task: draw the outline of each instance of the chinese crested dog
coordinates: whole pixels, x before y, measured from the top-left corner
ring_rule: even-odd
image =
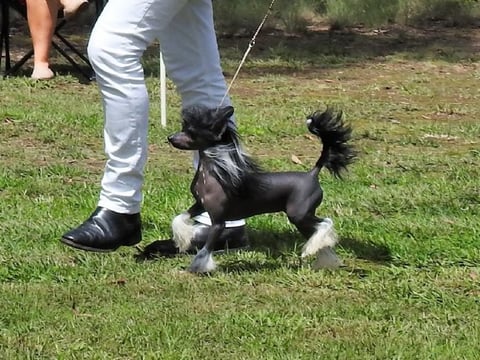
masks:
[[[193,107],[183,110],[182,115],[183,121],[182,130],[168,137],[168,141],[176,148],[183,150],[197,150],[199,154],[198,168],[191,184],[191,189],[195,202],[187,211],[177,216],[172,223],[173,239],[181,252],[189,248],[193,237],[193,218],[206,210],[212,221],[205,246],[198,251],[189,268],[190,272],[205,273],[215,270],[215,264],[212,254],[215,242],[221,235],[225,227],[225,221],[242,219],[263,213],[285,212],[289,220],[307,240],[302,249],[302,257],[316,254],[315,268],[334,268],[341,264],[333,249],[337,241],[331,218],[318,218],[315,213],[323,198],[323,192],[318,179],[321,169],[325,168],[337,178],[341,178],[341,173],[355,159],[355,151],[350,143],[352,128],[345,124],[341,114],[329,109],[323,112],[317,111],[307,118],[307,126],[309,131],[320,139],[323,145],[320,156],[310,171],[269,172],[261,169],[255,161],[243,151],[239,136],[230,119],[234,111],[232,106],[215,109]]]

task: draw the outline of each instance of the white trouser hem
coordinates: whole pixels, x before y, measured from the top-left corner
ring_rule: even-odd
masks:
[[[140,213],[140,206],[130,207],[132,206],[127,206],[126,204],[122,205],[117,204],[104,199],[100,199],[98,203],[98,206],[122,214],[136,214]]]
[[[195,221],[202,224],[209,226],[211,226],[211,220],[207,212],[205,212],[195,217],[194,218]],[[240,227],[245,225],[246,221],[243,219],[240,220],[226,221],[226,228]]]

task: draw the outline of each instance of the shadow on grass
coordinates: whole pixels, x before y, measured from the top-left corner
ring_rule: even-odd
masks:
[[[248,234],[250,242],[250,250],[243,253],[248,254],[252,254],[225,258],[222,262],[220,269],[227,272],[252,272],[268,270],[275,270],[282,267],[286,267],[290,269],[297,269],[303,266],[304,262],[300,257],[301,247],[305,241],[301,235],[295,232],[276,232],[260,230],[248,229]],[[390,251],[386,246],[351,238],[342,238],[339,243],[339,247],[343,248],[347,251],[353,253],[356,258],[379,264],[384,264],[389,263],[392,259]],[[168,257],[179,256],[176,252],[171,250],[174,243],[170,240],[160,240],[154,241],[143,248],[138,248],[139,253],[134,256],[137,262],[152,260],[157,260]],[[221,256],[221,253],[214,256]],[[304,260],[310,263],[311,260]]]
[[[293,232],[269,232],[253,230],[249,230],[248,233],[250,239],[252,250],[264,252],[273,257],[283,256],[286,253],[301,253],[301,247],[305,241],[299,233]],[[342,248],[354,254],[356,258],[378,263],[387,263],[391,261],[392,257],[390,251],[385,245],[381,245],[357,239],[349,238],[340,238],[337,246]]]
[[[89,67],[84,65],[79,61],[77,63],[81,69],[81,72],[70,64],[66,64],[60,63],[55,64],[51,67],[54,72],[57,76],[61,76],[70,75],[76,79],[81,84],[87,85],[88,84],[94,83],[95,77],[93,71]],[[8,76],[6,79],[13,77],[19,77],[30,78],[33,71],[33,67],[29,63],[25,64],[13,74]]]
[[[325,26],[314,28],[302,34],[288,34],[282,31],[265,29],[259,34],[255,46],[249,56],[249,61],[261,63],[263,66],[245,66],[241,71],[246,75],[281,74],[285,73],[308,74],[331,68],[355,66],[362,62],[383,63],[387,57],[398,55],[405,59],[418,60],[440,60],[448,62],[475,61],[480,59],[480,34],[478,23],[468,27],[449,27],[440,22],[430,22],[426,26],[414,28],[394,25],[378,29],[370,29],[359,27],[340,30],[332,30]],[[249,44],[253,34],[248,33],[232,35],[218,33],[218,41],[223,61],[230,63],[236,68]],[[31,47],[31,42],[25,21],[17,20],[12,34],[11,47],[12,61],[18,60]],[[90,25],[71,26],[64,31],[65,37],[75,45],[82,53],[86,54]],[[159,77],[159,43],[154,43],[148,48],[143,57],[145,75]],[[74,74],[78,73],[57,51],[52,51],[51,62],[58,74]],[[18,73],[17,76],[31,75],[31,60],[26,64],[28,71]],[[226,76],[231,77],[233,69],[228,69]],[[79,74],[79,79],[83,76]]]
[[[354,254],[356,258],[365,260],[381,264],[388,263],[392,261],[390,249],[386,246],[351,238],[342,238],[339,243],[339,246],[346,249]]]
[[[452,62],[471,61],[480,60],[480,33],[477,26],[458,28],[448,27],[440,23],[431,23],[430,25],[420,28],[393,26],[381,30],[375,29],[354,28],[338,31],[332,31],[327,28],[317,29],[303,34],[293,35],[278,31],[263,31],[256,40],[256,44],[249,56],[249,61],[264,64],[260,66],[244,66],[241,73],[252,76],[271,74],[294,74],[299,75],[324,71],[330,68],[357,66],[362,63],[383,63],[388,57],[397,56],[406,59],[420,61],[430,60]],[[223,61],[232,62],[235,68],[249,45],[251,34],[241,36],[219,35],[218,41]],[[145,75],[159,76],[159,52],[158,44],[147,49],[144,58]],[[231,77],[234,70],[227,67],[226,77]]]

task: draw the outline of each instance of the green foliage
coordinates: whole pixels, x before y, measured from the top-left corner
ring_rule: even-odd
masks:
[[[213,2],[215,13],[216,26],[220,31],[230,33],[240,33],[246,29],[251,32],[255,31],[267,11],[269,3],[262,1],[248,1],[248,3],[241,1],[230,2],[215,0]]]
[[[407,24],[424,24],[429,21],[434,20],[440,20],[444,21],[451,26],[463,26],[472,24],[480,13],[480,6],[478,1],[466,0],[421,0],[410,0],[408,1],[402,1],[399,8],[397,20],[402,21]]]
[[[372,0],[327,0],[326,7],[326,15],[334,25],[342,27],[354,25],[362,23],[370,27],[384,25],[389,23],[412,24],[423,24],[432,20],[445,20],[452,25],[458,26],[467,25],[471,23],[479,13],[479,5],[477,1],[451,0],[388,0],[384,1]]]
[[[373,0],[327,0],[326,5],[327,15],[331,22],[340,27],[362,23],[368,26],[373,26],[386,23],[391,22],[395,19],[396,13],[398,8],[399,0],[387,0],[383,1]]]
[[[429,21],[436,20],[441,20],[452,26],[466,26],[472,24],[478,17],[480,13],[480,5],[478,1],[472,0],[320,0],[300,0],[296,1],[282,0],[277,0],[274,6],[274,12],[267,25],[271,27],[281,28],[291,32],[303,32],[313,23],[326,19],[335,27],[355,26],[361,24],[371,27],[380,26],[393,23],[406,24],[424,24]],[[270,1],[247,0],[234,2],[214,1],[217,18],[217,25],[223,31],[231,33],[254,32],[267,10]]]

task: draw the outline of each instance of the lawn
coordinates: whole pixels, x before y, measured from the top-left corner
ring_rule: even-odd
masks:
[[[135,255],[153,240],[170,238],[170,220],[190,205],[189,183],[193,175],[191,154],[171,148],[165,138],[179,127],[180,102],[170,82],[168,92],[168,125],[163,129],[159,119],[158,49],[152,46],[145,59],[147,81],[151,96],[150,149],[144,191],[143,238],[140,248],[123,248],[112,254],[87,253],[67,248],[58,241],[62,233],[84,220],[96,206],[103,166],[102,111],[97,85],[83,83],[64,68],[53,82],[35,82],[20,76],[0,81],[0,297],[0,359],[479,359],[480,349],[480,120],[480,33],[479,29],[392,29],[385,31],[328,32],[321,29],[301,37],[264,33],[258,40],[232,91],[239,126],[246,148],[269,170],[303,170],[311,168],[319,155],[320,145],[308,135],[304,119],[311,111],[331,105],[343,110],[354,131],[353,141],[360,155],[342,182],[323,172],[320,177],[326,197],[317,214],[332,217],[341,240],[337,250],[345,265],[336,271],[314,271],[298,258],[302,240],[283,214],[263,215],[247,220],[252,251],[216,257],[220,269],[207,277],[185,273],[190,256],[142,261]],[[249,37],[220,38],[226,76],[230,80],[248,43]]]

